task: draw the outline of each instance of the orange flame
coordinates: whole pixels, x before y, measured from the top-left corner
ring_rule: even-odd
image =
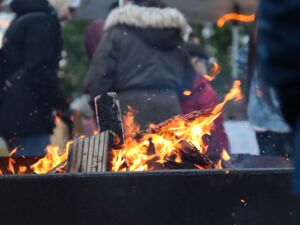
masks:
[[[16,148],[9,153],[9,157],[10,157],[16,153],[17,152],[17,148]]]
[[[16,163],[14,159],[13,158],[9,158],[8,165],[7,169],[9,169],[7,170],[13,174],[15,174],[14,164]]]
[[[27,167],[25,166],[20,166],[19,169],[18,173],[21,174],[25,174],[27,170]]]
[[[214,127],[214,122],[221,114],[226,103],[232,100],[239,100],[242,98],[240,81],[235,81],[232,88],[225,97],[223,102],[219,104],[208,114],[200,114],[195,118],[193,120],[185,119],[181,116],[174,117],[169,123],[155,131],[144,134],[137,138],[132,134],[138,134],[140,131],[139,126],[136,125],[134,121],[134,114],[132,110],[124,117],[125,131],[125,146],[120,150],[113,150],[112,169],[114,171],[145,171],[154,169],[153,164],[163,166],[163,165],[169,157],[175,157],[177,163],[182,162],[181,156],[177,151],[179,143],[184,140],[195,146],[200,152],[204,154],[208,151],[208,145],[204,142],[203,137],[211,134],[211,132]],[[155,129],[153,125],[150,128]],[[197,112],[194,113],[198,115]]]
[[[41,159],[36,163],[30,167],[36,174],[45,174],[49,172],[54,169],[58,169],[59,170],[60,169],[55,167],[59,167],[63,162],[67,161],[71,144],[73,143],[71,141],[67,143],[65,151],[61,154],[60,153],[61,149],[57,146],[48,146],[46,150],[47,150],[47,153],[45,157]]]
[[[256,18],[256,14],[245,15],[234,13],[228,13],[221,17],[217,22],[217,26],[221,28],[222,27],[224,26],[226,22],[231,21],[248,22],[246,23],[254,22]]]
[[[231,158],[227,151],[224,149],[222,152],[221,157],[223,161],[230,161],[231,159]]]
[[[184,96],[188,96],[192,95],[192,91],[190,90],[184,90],[183,93]]]
[[[210,74],[212,75],[205,74],[204,76],[207,80],[211,82],[216,79],[216,77],[220,74],[221,70],[221,68],[219,64],[217,63],[213,63],[213,67],[211,69]]]

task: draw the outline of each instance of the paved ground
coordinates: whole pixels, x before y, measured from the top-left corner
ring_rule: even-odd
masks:
[[[225,129],[229,139],[231,147],[231,153],[236,154],[246,154],[257,155],[259,154],[259,150],[256,139],[255,134],[248,121],[226,121],[224,125],[225,125]]]

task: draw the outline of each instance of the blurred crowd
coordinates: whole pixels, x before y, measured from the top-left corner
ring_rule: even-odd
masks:
[[[125,5],[120,7],[117,1],[110,6],[106,20],[95,20],[85,30],[85,46],[90,65],[83,86],[86,93],[72,102],[63,96],[59,86],[58,73],[63,45],[61,34],[61,21],[71,19],[73,13],[80,5],[80,0],[67,1],[55,0],[25,0],[5,1],[16,15],[5,34],[1,51],[0,76],[0,134],[4,139],[1,145],[9,149],[17,148],[17,156],[31,156],[44,155],[46,146],[55,142],[62,146],[71,134],[92,136],[97,128],[92,101],[93,98],[107,92],[117,92],[120,100],[121,110],[125,115],[130,105],[136,112],[136,120],[144,130],[152,123],[159,123],[181,113],[186,114],[196,110],[211,110],[219,103],[216,92],[204,75],[207,74],[209,57],[201,46],[201,42],[181,12],[176,9],[167,7],[163,0],[140,0],[124,1]],[[290,22],[288,16],[281,12],[276,4],[266,0],[260,9],[264,11],[256,22],[252,32],[249,45],[242,49],[237,60],[249,83],[248,98],[248,118],[255,131],[261,154],[292,158],[294,154],[292,131],[299,130],[299,67],[296,61],[298,53],[290,55],[286,51],[294,46],[299,47],[299,43],[293,42],[283,35],[275,38],[271,35],[276,34],[276,26],[280,26],[288,32],[298,34],[299,30],[295,23],[289,26],[283,23]],[[215,122],[209,145],[209,154],[220,154],[223,149],[231,150],[223,126],[223,114]],[[268,4],[275,10],[266,13]],[[287,17],[286,21],[280,19],[281,13]],[[285,3],[286,10],[293,4]],[[261,61],[257,56],[259,52]]]

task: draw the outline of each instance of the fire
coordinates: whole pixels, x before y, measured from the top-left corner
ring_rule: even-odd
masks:
[[[72,141],[71,141],[66,144],[66,147],[63,153],[61,153],[61,148],[58,146],[47,146],[46,151],[47,153],[45,157],[41,159],[36,163],[30,166],[19,165],[18,167],[16,164],[16,159],[12,157],[17,151],[17,149],[12,150],[9,155],[7,168],[6,168],[8,173],[15,175],[16,174],[20,175],[29,172],[29,174],[32,170],[35,174],[45,174],[51,172],[64,172],[63,168],[65,167],[68,157]],[[4,175],[4,172],[0,170],[0,175]]]
[[[221,28],[222,27],[224,26],[226,22],[231,21],[248,22],[254,22],[256,18],[256,14],[245,15],[234,13],[228,13],[221,17],[217,22],[217,26]]]
[[[211,82],[216,79],[216,77],[220,74],[221,70],[221,66],[217,63],[213,63],[213,67],[211,68],[210,75],[206,74],[204,76],[207,80]]]
[[[39,160],[38,162],[31,166],[31,169],[37,174],[44,174],[48,173],[52,170],[59,170],[63,165],[62,164],[66,162],[68,158],[70,147],[70,146],[72,143],[73,142],[68,142],[65,150],[62,154],[60,154],[61,150],[58,146],[47,146],[47,150],[46,148],[47,153],[45,157]]]
[[[184,96],[188,96],[192,95],[192,91],[190,90],[184,90],[183,93]]]
[[[16,163],[14,159],[13,158],[9,158],[8,166],[7,170],[8,168],[8,172],[9,171],[13,174],[15,174],[14,164]]]
[[[231,159],[230,155],[228,153],[224,148],[221,155],[222,160],[225,161],[230,161]]]
[[[14,159],[10,157],[13,155],[17,152],[17,148],[16,148],[10,152],[9,155],[10,158],[9,158],[7,170],[13,174],[15,174],[15,170],[14,166],[16,163]]]
[[[152,125],[146,133],[141,133],[139,126],[134,123],[134,111],[130,108],[129,112],[124,118],[125,140],[125,144],[121,150],[113,150],[112,171],[142,171],[153,170],[159,167],[163,167],[164,163],[170,158],[174,158],[176,163],[181,163],[182,159],[181,155],[178,151],[182,142],[185,141],[196,147],[201,154],[207,153],[208,147],[204,140],[203,140],[206,135],[210,135],[212,130],[214,127],[214,122],[221,114],[226,103],[232,100],[242,100],[241,81],[235,81],[232,88],[225,97],[223,102],[219,104],[209,112],[194,112],[192,118],[187,118],[183,116],[177,116],[168,121],[162,126],[154,126]],[[223,152],[223,155],[226,160],[230,157]],[[200,170],[202,166],[196,165]]]
[[[21,174],[25,174],[27,170],[27,167],[25,166],[20,166],[19,168],[19,172],[17,173]]]

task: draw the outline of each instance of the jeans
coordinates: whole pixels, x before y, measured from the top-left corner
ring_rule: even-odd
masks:
[[[33,156],[45,156],[46,154],[46,150],[45,152],[46,147],[50,144],[50,135],[48,134],[44,134],[40,135],[36,135],[23,138],[14,139],[9,145],[10,150],[17,148],[17,152],[12,156],[15,157],[19,157],[26,156],[24,157]]]

